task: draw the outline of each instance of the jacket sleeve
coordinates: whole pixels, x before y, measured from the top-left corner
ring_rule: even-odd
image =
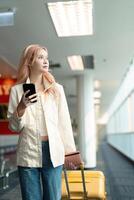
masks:
[[[9,123],[8,127],[11,131],[16,132],[20,132],[23,128],[24,127],[23,124],[24,124],[23,121],[23,117],[18,117],[17,111],[17,107],[19,102],[17,100],[17,93],[15,88],[13,86],[10,91],[9,102],[8,106],[7,117],[9,121]]]
[[[72,127],[70,117],[69,111],[65,95],[64,91],[63,86],[60,86],[60,90],[59,105],[59,126],[60,132],[64,147],[65,151],[65,154],[70,153],[76,151],[76,148],[73,135]]]

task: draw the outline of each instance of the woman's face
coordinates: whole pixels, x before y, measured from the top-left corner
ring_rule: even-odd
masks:
[[[48,55],[47,51],[43,50],[45,49],[40,49],[42,50],[39,50],[36,57],[34,62],[30,68],[31,71],[40,74],[38,73],[43,73],[48,71],[49,67]]]

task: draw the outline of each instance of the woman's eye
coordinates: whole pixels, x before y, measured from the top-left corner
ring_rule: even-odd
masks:
[[[42,59],[43,59],[43,56],[40,56],[37,58]]]
[[[38,59],[41,59],[48,60],[48,57],[45,58],[44,56],[39,56]]]

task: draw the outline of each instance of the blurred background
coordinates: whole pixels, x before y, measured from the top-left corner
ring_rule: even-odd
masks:
[[[81,152],[85,165],[85,169],[92,170],[103,170],[106,180],[107,200],[134,200],[134,101],[134,26],[133,22],[134,16],[134,1],[130,0],[75,0],[71,1],[41,0],[25,0],[21,1],[13,0],[0,0],[0,200],[6,200],[21,199],[16,164],[16,151],[19,134],[10,132],[8,128],[8,122],[6,117],[9,97],[10,87],[16,83],[18,64],[23,49],[30,44],[39,44],[47,47],[49,54],[49,59],[51,72],[55,77],[58,83],[62,84],[64,87],[69,108],[74,136],[77,147]]]

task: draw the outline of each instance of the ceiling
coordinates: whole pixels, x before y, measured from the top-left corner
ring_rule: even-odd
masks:
[[[100,89],[102,93],[100,111],[100,116],[103,115],[111,103],[116,93],[125,72],[134,53],[134,25],[133,21],[134,17],[134,0],[93,0],[94,36],[68,37],[58,38],[49,14],[46,4],[48,2],[54,2],[54,0],[50,1],[36,0],[0,0],[0,8],[16,8],[15,21],[15,25],[11,27],[0,27],[0,56],[5,57],[12,65],[16,68],[19,61],[19,58],[23,48],[29,44],[33,43],[37,43],[47,46],[49,53],[49,58],[54,63],[60,63],[61,68],[55,68],[52,72],[60,83],[65,85],[67,95],[76,95],[76,78],[79,74],[86,73],[86,69],[84,72],[72,72],[67,62],[66,57],[72,55],[94,55],[95,60],[94,79],[101,80],[101,85]],[[72,97],[68,101],[75,104],[76,98]],[[0,65],[0,69],[2,70],[2,65]]]

